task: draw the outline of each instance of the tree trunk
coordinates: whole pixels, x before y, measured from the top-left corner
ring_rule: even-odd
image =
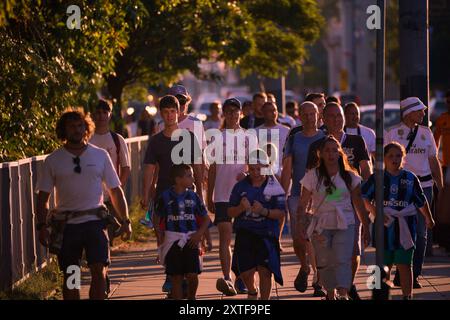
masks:
[[[123,135],[125,127],[125,120],[123,119],[121,110],[122,108],[121,101],[121,97],[125,84],[116,77],[112,76],[108,76],[106,80],[107,82],[107,88],[113,102],[113,116],[112,114],[113,129],[114,131]]]

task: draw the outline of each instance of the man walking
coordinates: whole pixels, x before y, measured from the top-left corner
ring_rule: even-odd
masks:
[[[123,222],[121,231],[126,233],[126,239],[131,236],[131,228],[127,205],[120,182],[108,153],[104,150],[87,143],[94,126],[90,118],[80,111],[69,111],[64,113],[58,121],[56,129],[58,138],[64,142],[64,146],[51,153],[45,160],[42,174],[39,178],[37,188],[39,192],[37,204],[37,226],[40,243],[45,246],[60,247],[58,254],[59,265],[64,275],[63,296],[65,300],[81,299],[79,289],[68,287],[67,279],[71,273],[67,273],[69,266],[78,266],[84,249],[92,278],[89,294],[90,299],[106,299],[106,271],[110,261],[109,242],[104,215],[102,182],[104,182],[109,191],[112,203],[116,211],[121,217]],[[58,220],[63,227],[61,231],[63,237],[62,242],[58,244],[52,243],[48,229],[49,221]],[[55,187],[56,207],[49,218],[49,196]],[[56,229],[52,226],[52,235]]]
[[[420,125],[425,114],[424,110],[427,108],[419,98],[415,97],[410,97],[400,101],[400,108],[402,121],[397,125],[389,129],[385,136],[385,144],[395,141],[404,146],[407,154],[405,160],[405,169],[411,171],[418,176],[422,188],[429,204],[432,204],[433,194],[433,181],[435,182],[439,193],[441,193],[443,186],[443,177],[437,154],[437,147],[431,131],[429,127]],[[425,221],[421,214],[418,214],[417,235],[416,249],[414,253],[413,264],[413,288],[420,288],[422,287],[418,279],[422,272],[427,240],[427,230]],[[397,272],[394,282],[395,285],[399,284],[399,277]]]

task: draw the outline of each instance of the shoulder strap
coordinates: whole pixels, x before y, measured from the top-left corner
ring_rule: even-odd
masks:
[[[112,131],[110,131],[112,137],[116,148],[117,161],[116,162],[116,170],[118,175],[119,175],[120,165],[120,154],[121,148],[119,138],[117,133]]]
[[[417,124],[413,131],[411,135],[411,132],[408,136],[408,144],[406,148],[406,153],[409,153],[409,151],[417,135],[419,127]]]

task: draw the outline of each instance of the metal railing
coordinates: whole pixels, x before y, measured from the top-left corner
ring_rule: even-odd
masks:
[[[27,278],[33,273],[45,267],[51,258],[51,256],[46,248],[40,245],[35,227],[36,206],[37,202],[36,186],[46,155],[10,162],[0,163],[0,290],[5,290],[13,288]],[[124,191],[129,205],[140,193],[142,186],[140,174],[145,152],[148,136],[143,136],[126,139],[127,146],[130,152],[131,174]],[[50,198],[50,208],[55,207],[53,192]]]

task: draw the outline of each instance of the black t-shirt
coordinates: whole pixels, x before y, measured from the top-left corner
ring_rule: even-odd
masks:
[[[159,165],[158,181],[157,182],[156,192],[157,198],[161,193],[161,192],[167,189],[171,186],[170,175],[171,168],[174,163],[172,157],[172,151],[179,143],[183,144],[184,135],[181,135],[179,141],[172,141],[171,138],[165,136],[162,131],[150,137],[145,155],[144,164],[150,164]],[[183,159],[181,162],[191,165],[198,163],[198,164],[202,163],[202,154],[201,149],[193,133],[185,129],[182,132],[189,132],[190,141],[186,142],[190,149],[190,155],[186,155],[186,159],[184,159],[182,145],[177,147],[178,151],[180,151],[175,154]]]
[[[360,173],[360,161],[366,160],[370,160],[369,154],[364,140],[361,136],[353,135],[348,135],[346,133],[342,145],[343,150],[347,156],[350,165],[354,168]],[[308,156],[307,165],[307,169],[313,168],[317,162],[317,151],[325,137],[316,141],[310,146]]]
[[[139,120],[138,123],[138,128],[142,129],[141,130],[141,135],[147,135],[151,134],[155,126],[155,121],[152,119],[148,119],[150,120]]]
[[[265,121],[264,118],[261,118],[254,116],[254,122],[253,126],[250,126],[250,116],[246,116],[240,120],[240,126],[245,129],[257,128],[258,127],[264,124]]]

